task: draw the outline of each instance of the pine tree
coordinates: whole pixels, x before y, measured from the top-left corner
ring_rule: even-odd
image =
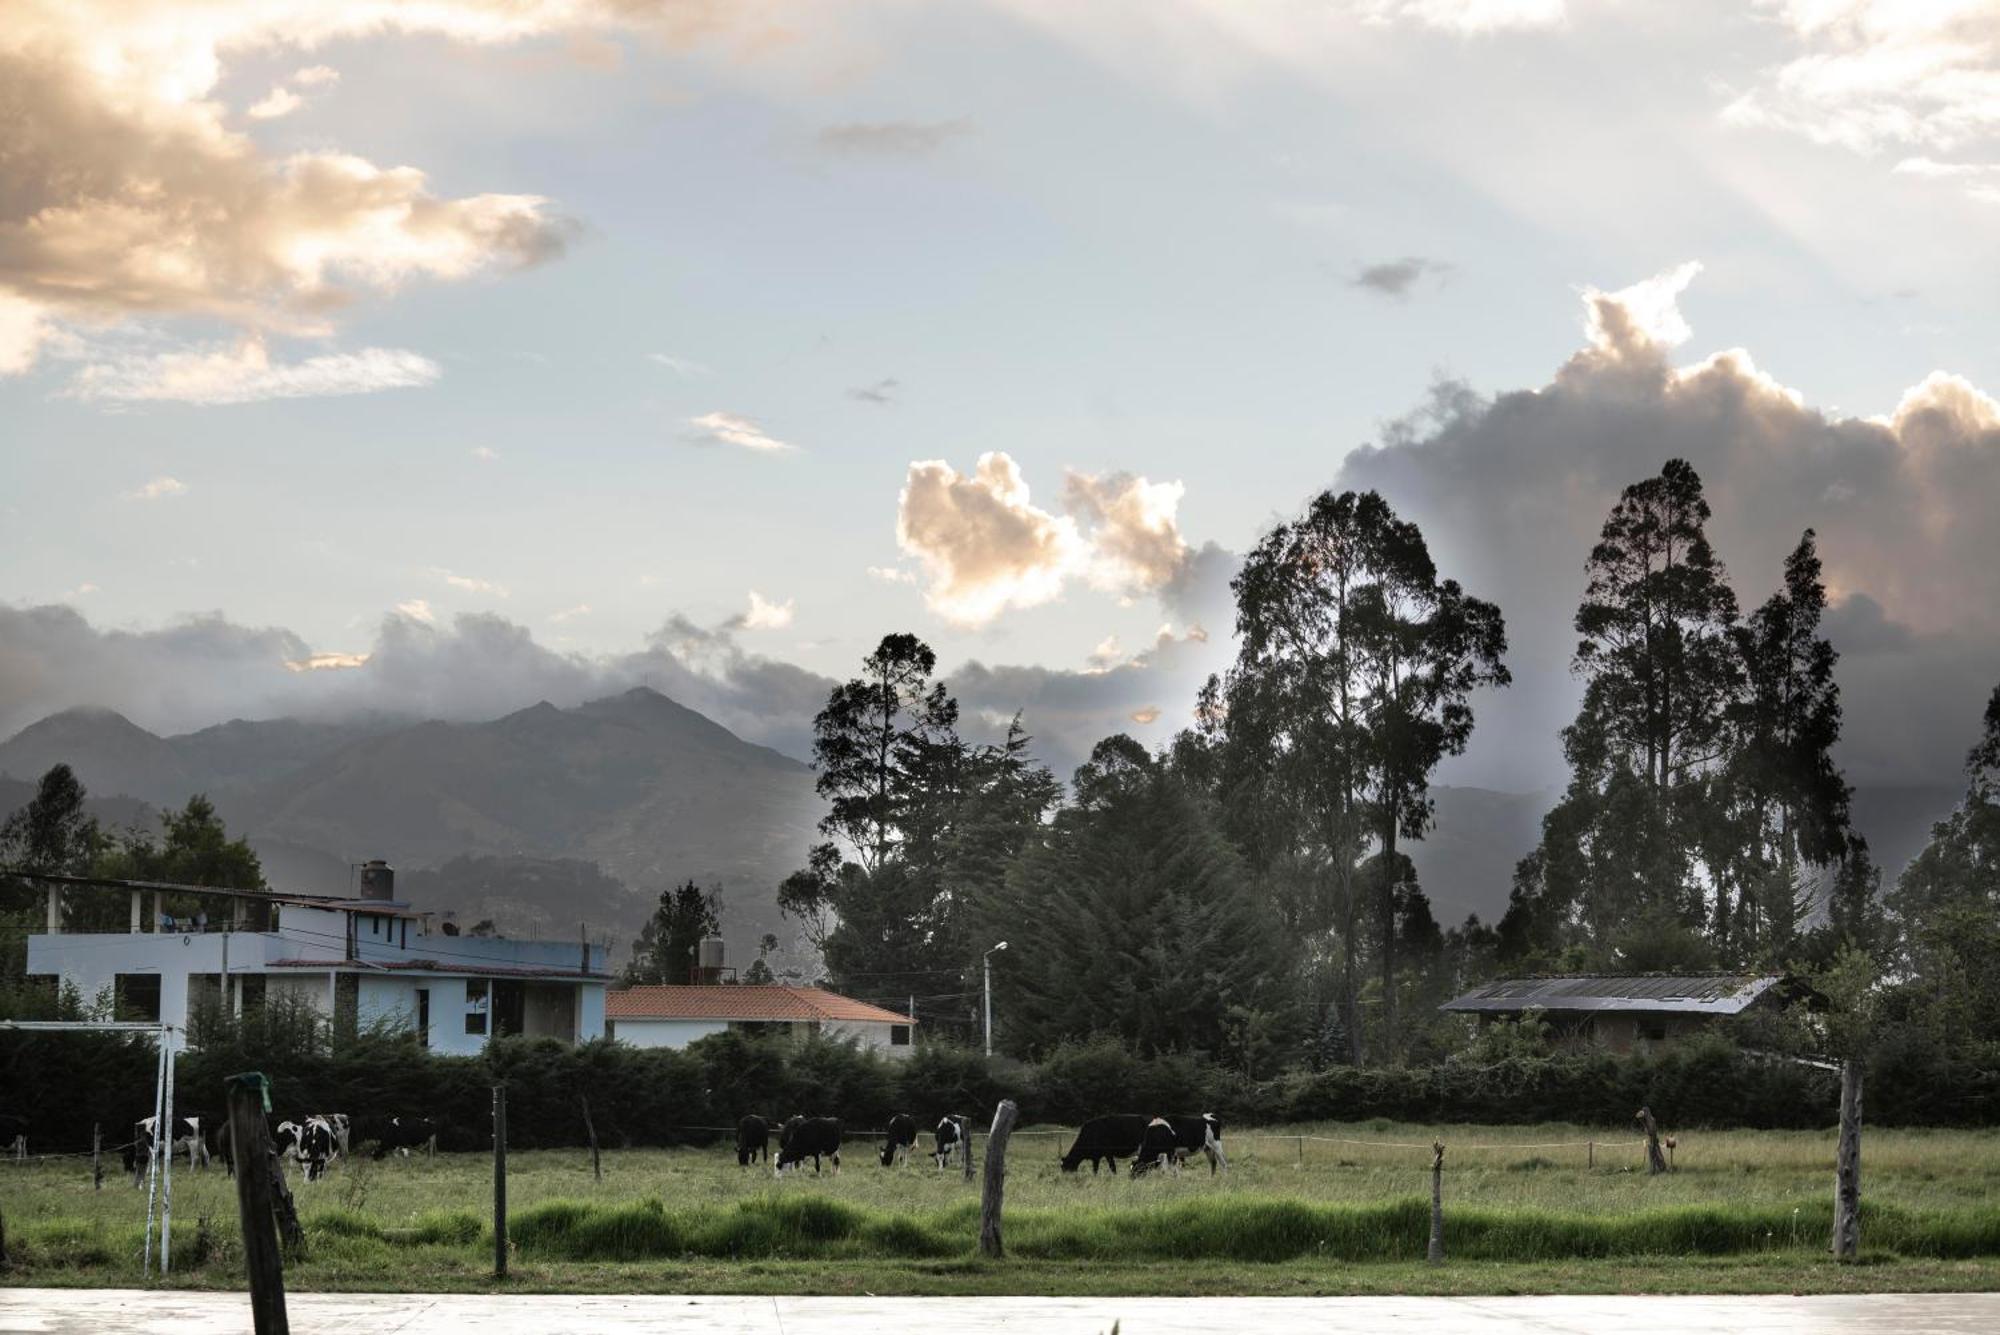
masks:
[[[721,903],[719,893],[689,881],[661,892],[655,910],[632,944],[632,956],[621,976],[626,985],[651,984],[686,985],[694,980],[700,942],[721,932]]]

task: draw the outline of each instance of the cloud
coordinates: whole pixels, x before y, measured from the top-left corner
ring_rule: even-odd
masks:
[[[91,354],[103,359],[86,361],[61,392],[65,398],[119,402],[174,402],[203,405],[230,405],[285,398],[342,396],[429,385],[443,373],[438,363],[406,350],[367,348],[355,353],[324,354],[292,363],[273,362],[262,338],[249,338],[231,348],[215,348],[148,354]]]
[[[1724,119],[1735,125],[1775,129],[1868,155],[1892,146],[1950,152],[2000,135],[2000,15],[1987,0],[1786,0],[1773,6],[1801,50],[1793,58],[1760,71],[1756,83],[1725,106]]]
[[[304,67],[295,71],[291,77],[291,82],[301,87],[318,87],[329,86],[338,82],[340,75],[336,69],[322,64]]]
[[[1517,30],[1528,30],[1559,26],[1566,18],[1565,0],[1361,0],[1356,7],[1366,21],[1384,23],[1400,21],[1467,36]]]
[[[827,127],[818,134],[816,141],[822,152],[853,157],[904,158],[932,154],[951,140],[972,132],[972,124],[968,117],[935,122],[894,121],[845,123]]]
[[[1848,728],[1840,753],[1852,779],[1873,784],[1950,781],[2000,664],[2000,548],[1991,517],[2000,511],[2000,405],[1965,378],[1940,372],[1926,377],[1883,417],[1844,416],[1812,407],[1738,348],[1678,363],[1672,349],[1690,335],[1677,301],[1698,269],[1685,265],[1617,292],[1584,291],[1586,344],[1542,386],[1484,397],[1453,381],[1438,384],[1428,401],[1343,462],[1336,485],[1377,488],[1426,534],[1442,572],[1500,605],[1508,618],[1515,684],[1501,708],[1484,710],[1472,750],[1451,780],[1517,788],[1561,779],[1556,731],[1573,716],[1577,688],[1567,669],[1586,556],[1618,491],[1681,456],[1701,472],[1714,513],[1709,533],[1746,608],[1759,604],[1778,584],[1783,558],[1806,527],[1815,527],[1836,611],[1828,619],[1841,659]]]
[[[716,411],[688,420],[695,430],[687,434],[686,439],[691,443],[703,445],[723,445],[766,453],[792,452],[798,447],[770,436],[763,427],[752,419],[732,413]]]
[[[897,533],[900,547],[924,566],[927,605],[946,620],[966,627],[986,624],[1008,609],[1031,608],[1058,598],[1073,578],[1127,596],[1164,589],[1180,576],[1189,551],[1177,528],[1176,510],[1184,489],[1179,482],[1154,483],[1128,473],[1066,475],[1063,515],[1037,508],[1017,463],[1003,451],[981,455],[969,476],[940,460],[911,463],[899,499]]]
[[[574,227],[544,197],[528,193],[438,194],[417,166],[384,167],[332,146],[275,154],[232,125],[217,91],[239,59],[316,50],[341,39],[426,37],[488,45],[631,28],[686,42],[735,24],[734,9],[702,0],[645,7],[622,0],[288,0],[212,0],[191,13],[179,0],[14,0],[0,29],[0,88],[6,89],[8,150],[0,187],[0,372],[26,369],[58,325],[96,327],[169,317],[220,319],[248,332],[327,333],[339,308],[363,293],[388,293],[418,279],[450,281],[545,261],[562,251]],[[324,88],[332,71],[310,65],[258,104],[264,115],[291,109],[303,88]]]
[[[426,599],[415,598],[396,603],[394,611],[401,615],[426,624],[435,624],[436,618],[432,608]]]
[[[926,603],[942,618],[963,625],[982,625],[1010,608],[1029,608],[1058,598],[1071,575],[1089,554],[1074,519],[1051,514],[1034,506],[1027,485],[1012,457],[1000,451],[981,455],[970,475],[961,475],[946,462],[935,460],[911,463],[899,498],[897,536],[900,547],[921,562],[927,574]]]
[[[1419,256],[1409,256],[1396,260],[1364,265],[1351,281],[1351,286],[1399,300],[1407,298],[1421,279],[1428,275],[1441,275],[1451,270],[1449,264]]]
[[[726,624],[731,630],[764,630],[781,629],[791,626],[794,616],[794,599],[780,603],[768,600],[755,589],[749,591],[748,610],[731,618]]]
[[[100,591],[100,586],[88,581],[79,584],[74,588],[63,592],[60,597],[66,599],[80,598]]]
[[[155,478],[135,489],[124,494],[126,500],[151,501],[185,494],[189,489],[186,484],[174,477],[164,475]]]
[[[848,397],[855,400],[883,406],[893,405],[897,401],[896,394],[900,387],[897,380],[892,378],[881,380],[871,385],[851,388],[847,391]]]
[[[480,445],[472,448],[469,452],[470,457],[481,462],[493,462],[499,460],[500,454],[490,446]]]
[[[459,574],[447,569],[435,567],[429,572],[450,587],[463,592],[493,595],[504,599],[512,596],[505,586],[485,579]]]
[[[561,609],[549,615],[548,620],[556,624],[563,624],[577,618],[590,615],[593,610],[588,603],[580,603],[569,607]]]
[[[1132,711],[1128,716],[1133,723],[1142,726],[1148,726],[1156,722],[1162,715],[1162,711],[1158,706],[1148,705]]]
[[[684,379],[709,378],[714,374],[712,368],[700,362],[660,352],[651,352],[646,354],[646,359],[671,370]]]
[[[247,108],[245,114],[253,120],[267,120],[281,118],[290,114],[304,105],[304,98],[283,85],[273,87],[264,97]]]
[[[914,572],[898,567],[871,566],[867,567],[865,572],[870,578],[884,583],[901,584],[914,584],[918,582],[918,577]]]
[[[332,651],[312,654],[300,659],[286,660],[283,665],[287,670],[296,673],[349,670],[365,666],[369,660],[370,654]]]

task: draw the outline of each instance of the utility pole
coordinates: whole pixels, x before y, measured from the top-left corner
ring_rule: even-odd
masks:
[[[982,954],[984,1013],[984,1049],[987,1059],[993,1056],[992,1027],[991,965],[990,957],[993,952],[1007,950],[1007,942],[1003,940]]]

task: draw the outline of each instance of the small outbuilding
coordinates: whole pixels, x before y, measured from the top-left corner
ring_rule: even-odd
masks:
[[[641,985],[610,992],[605,999],[608,1036],[635,1046],[682,1048],[702,1037],[731,1030],[799,1038],[815,1033],[858,1040],[860,1045],[888,1058],[901,1058],[911,1053],[915,1019],[817,987],[746,985]]]
[[[1442,1011],[1477,1015],[1482,1021],[1519,1018],[1532,1010],[1548,1020],[1556,1043],[1572,1046],[1598,1045],[1622,1053],[1640,1046],[1674,1041],[1717,1023],[1725,1023],[1757,1006],[1774,1004],[1781,993],[1779,974],[1579,975],[1501,979],[1480,986],[1442,1005]]]

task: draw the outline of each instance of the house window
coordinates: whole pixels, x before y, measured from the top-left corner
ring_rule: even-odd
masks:
[[[116,1018],[129,1021],[158,1022],[161,1017],[161,979],[158,973],[138,974],[119,973],[114,978],[114,1003]]]
[[[1663,1020],[1641,1020],[1638,1024],[1639,1036],[1645,1040],[1659,1042],[1667,1039],[1667,1026]]]
[[[890,1046],[906,1046],[910,1044],[911,1038],[911,1026],[904,1024],[895,1024],[890,1026]]]
[[[469,1035],[484,1035],[488,1033],[489,983],[485,980],[473,980],[466,983],[465,1033]]]

